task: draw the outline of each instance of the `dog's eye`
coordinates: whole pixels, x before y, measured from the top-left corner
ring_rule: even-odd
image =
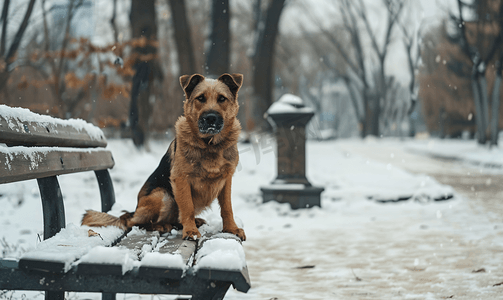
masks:
[[[198,101],[199,101],[204,103],[206,100],[204,96],[205,95],[201,95],[196,98]]]
[[[219,102],[223,102],[227,100],[224,96],[219,96],[218,101]]]

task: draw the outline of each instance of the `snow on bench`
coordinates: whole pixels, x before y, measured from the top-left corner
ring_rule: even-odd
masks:
[[[4,105],[0,105],[0,129],[1,143],[5,143],[11,146],[18,145],[41,146],[51,146],[55,145],[67,147],[105,147],[107,144],[105,137],[101,129],[91,124],[79,119],[74,119],[64,120],[34,113],[25,108],[15,108]]]
[[[72,224],[68,224],[66,228],[64,228],[52,238],[45,240],[38,244],[36,249],[26,253],[20,258],[19,265],[20,268],[30,270],[36,270],[56,272],[68,272],[74,262],[96,246],[107,246],[111,245],[124,234],[124,231],[116,227],[91,228],[93,234],[89,235],[90,227],[78,227]]]
[[[114,167],[114,161],[110,152],[106,150],[91,148],[43,147],[23,147],[19,146],[11,147],[4,147],[0,146],[0,183],[6,183],[72,173],[79,172],[101,170]],[[2,136],[0,141],[4,141]]]
[[[130,275],[141,278],[147,278],[181,280],[188,275],[207,280],[216,280],[232,283],[237,290],[245,292],[250,288],[250,280],[248,274],[244,252],[240,240],[234,235],[226,233],[216,233],[208,232],[198,241],[183,240],[180,232],[174,231],[166,236],[160,236],[158,232],[147,232],[136,227],[121,240],[125,233],[121,229],[114,227],[91,228],[92,235],[87,226],[80,227],[70,224],[55,236],[40,243],[35,250],[28,252],[22,256],[18,263],[19,269],[30,271],[37,271],[83,275],[119,276]]]

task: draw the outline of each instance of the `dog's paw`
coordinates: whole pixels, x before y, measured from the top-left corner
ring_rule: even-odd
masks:
[[[208,223],[203,219],[201,218],[195,218],[195,223],[197,228],[198,228],[203,225]]]
[[[190,240],[194,240],[194,241],[202,237],[200,233],[196,227],[192,228],[185,228],[184,226],[183,233],[183,239]]]
[[[173,228],[174,227],[170,224],[154,224],[152,228],[154,232],[155,231],[159,231],[159,233],[170,233]]]
[[[234,228],[228,229],[224,229],[223,232],[230,233],[235,235],[241,239],[241,241],[245,241],[246,240],[246,236],[243,229],[236,227]]]

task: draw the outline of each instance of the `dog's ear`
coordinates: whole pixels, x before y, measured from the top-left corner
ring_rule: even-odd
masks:
[[[191,75],[185,75],[181,76],[179,80],[183,90],[184,90],[187,99],[188,99],[197,85],[205,79],[202,75],[198,74],[195,74]]]
[[[239,90],[242,85],[243,80],[243,76],[244,75],[235,73],[231,75],[226,73],[217,78],[217,79],[226,85],[227,85],[234,97],[236,97],[237,94]]]

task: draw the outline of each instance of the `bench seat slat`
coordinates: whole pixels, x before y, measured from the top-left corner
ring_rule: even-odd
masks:
[[[28,146],[50,146],[73,147],[106,147],[107,143],[103,132],[97,127],[82,120],[63,120],[37,114],[21,108],[11,108],[0,104],[0,142],[13,146],[23,145]]]
[[[77,274],[121,275],[135,268],[134,264],[140,260],[145,254],[151,252],[159,240],[159,232],[155,231],[138,234],[130,233],[112,248],[92,249],[89,253],[82,257],[80,261],[73,265],[77,266]],[[99,261],[103,260],[103,256],[109,257],[113,255],[113,259],[106,261]],[[124,263],[126,266],[122,267]]]
[[[96,246],[111,246],[124,235],[124,231],[116,227],[111,227],[93,228],[94,235],[90,235],[88,229],[69,224],[67,228],[63,229],[53,237],[43,241],[35,249],[24,254],[19,261],[19,268],[25,270],[34,270],[59,273],[65,273],[69,271],[73,263],[87,253]]]
[[[83,150],[67,148],[54,148],[38,147],[34,148],[20,147],[0,147],[0,184],[5,183],[46,177],[77,172],[102,170],[114,167],[114,162],[111,152],[106,150],[90,149]]]
[[[159,264],[153,265],[149,263],[145,264],[145,261],[142,261],[142,264],[139,269],[139,275],[147,277],[177,279],[182,277],[185,270],[190,267],[190,262],[196,248],[196,242],[194,241],[183,240],[181,235],[170,236],[161,238],[159,242],[158,253],[153,253],[150,255],[156,255],[155,257],[159,259]],[[172,261],[173,265],[170,264],[166,265],[162,261],[162,257]],[[181,262],[180,265],[176,265],[176,261]]]

